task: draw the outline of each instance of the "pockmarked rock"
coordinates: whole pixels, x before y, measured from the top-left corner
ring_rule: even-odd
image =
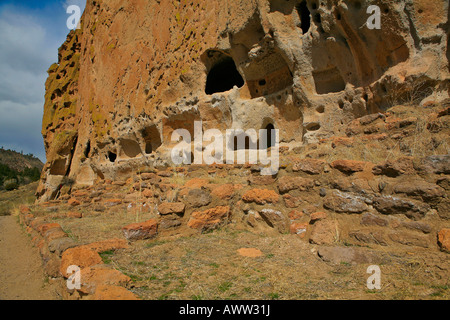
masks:
[[[323,160],[317,159],[302,159],[298,160],[294,160],[294,163],[292,169],[295,172],[299,172],[299,171],[307,173],[313,175],[317,175],[322,173],[326,164],[327,163]]]
[[[324,199],[323,206],[328,209],[334,211],[338,213],[353,213],[358,214],[369,210],[369,206],[365,203],[369,200],[365,197],[360,196],[356,194],[350,193],[342,192],[338,190],[334,190],[327,195],[326,195]]]
[[[334,161],[330,164],[332,168],[336,169],[344,173],[351,174],[351,173],[360,172],[364,170],[367,166],[370,166],[370,163],[362,161],[350,160],[337,160],[335,161]]]
[[[332,247],[326,247],[328,246],[319,248],[318,253],[319,256],[322,260],[336,264],[346,263],[355,264],[377,264],[386,263],[390,261],[389,257],[383,255],[379,252],[374,251],[363,248],[353,247],[340,247],[336,246]]]
[[[186,197],[186,200],[189,205],[195,208],[206,206],[212,201],[212,198],[209,191],[202,189],[192,189],[191,191],[190,189]]]
[[[286,216],[280,211],[269,208],[265,208],[260,211],[259,210],[259,214],[267,224],[271,227],[276,229],[281,233],[286,233],[289,229],[289,220],[287,216]]]
[[[172,203],[168,202],[167,202],[160,204],[158,207],[158,211],[161,215],[176,214],[184,214],[185,208],[185,204],[181,202],[176,202]]]
[[[89,248],[83,247],[73,247],[75,248],[70,248],[64,251],[61,257],[61,261],[60,272],[62,276],[67,277],[70,275],[67,272],[68,267],[73,265],[79,267],[80,269],[91,266],[103,263],[102,259],[98,253],[94,250]]]
[[[277,203],[279,200],[279,196],[276,192],[272,190],[262,189],[252,189],[248,191],[242,196],[242,200],[245,202],[253,202],[262,205],[269,203]]]
[[[440,230],[438,234],[438,244],[441,250],[445,252],[450,253],[450,228],[445,228],[441,230]]]
[[[309,240],[310,243],[320,245],[329,245],[333,244],[336,240],[337,232],[337,225],[335,221],[324,219],[326,220],[320,220],[314,223],[311,234]]]
[[[199,230],[203,232],[209,230],[214,229],[226,222],[230,216],[231,212],[229,206],[220,206],[212,208],[202,211],[197,211],[193,212],[188,222],[188,227]]]
[[[112,269],[103,265],[97,265],[84,268],[80,273],[81,287],[79,291],[85,294],[94,294],[98,286],[103,285],[109,285],[124,286],[128,284],[131,280],[131,278],[125,275],[118,270]]]
[[[127,240],[139,240],[150,239],[156,237],[158,233],[158,223],[155,219],[151,219],[141,223],[135,223],[122,227],[122,231],[124,235]]]
[[[288,192],[292,190],[306,191],[312,189],[314,186],[314,182],[313,180],[308,178],[296,177],[284,176],[278,180],[278,189],[280,193],[284,193]]]

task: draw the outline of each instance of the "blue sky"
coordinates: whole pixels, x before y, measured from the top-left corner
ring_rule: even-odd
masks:
[[[38,157],[45,163],[45,153],[41,129],[47,71],[51,64],[57,62],[57,50],[63,43],[69,31],[65,23],[70,15],[66,13],[66,8],[70,5],[78,5],[83,12],[87,0],[0,0],[0,146],[26,154],[31,153]]]

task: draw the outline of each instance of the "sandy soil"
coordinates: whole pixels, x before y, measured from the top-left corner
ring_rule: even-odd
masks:
[[[42,261],[36,248],[33,248],[30,240],[22,230],[15,216],[0,216],[0,300],[55,300],[60,298],[56,292],[56,288],[46,280],[42,267]]]

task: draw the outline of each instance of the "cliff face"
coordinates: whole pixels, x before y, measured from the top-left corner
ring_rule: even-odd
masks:
[[[53,199],[67,176],[78,184],[92,185],[97,179],[113,179],[131,174],[141,167],[158,167],[170,165],[171,135],[175,129],[187,129],[193,134],[194,121],[202,120],[204,129],[216,128],[222,131],[233,128],[260,130],[270,125],[279,130],[280,145],[292,148],[338,134],[343,127],[357,117],[384,110],[396,104],[408,101],[420,104],[449,97],[448,0],[407,0],[402,2],[383,0],[251,0],[205,1],[88,0],[79,30],[70,33],[59,51],[59,63],[50,67],[47,82],[42,133],[44,137],[47,157],[37,194],[41,202]],[[381,30],[369,29],[366,24],[370,16],[366,11],[370,4],[378,5],[381,10]]]

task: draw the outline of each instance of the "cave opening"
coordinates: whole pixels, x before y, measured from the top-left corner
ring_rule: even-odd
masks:
[[[267,149],[272,148],[270,147],[275,146],[275,128],[273,124],[271,123],[270,123],[265,127],[266,133]]]
[[[153,150],[152,146],[150,142],[147,142],[145,148],[145,152],[146,154],[150,154],[154,151]]]
[[[156,125],[151,125],[141,130],[141,133],[143,138],[145,142],[145,153],[147,154],[151,154],[159,148],[162,144],[160,133]]]
[[[114,163],[115,162],[117,158],[117,154],[110,151],[108,152],[108,156],[107,156],[110,162]]]
[[[85,148],[84,153],[85,158],[89,158],[89,156],[91,148],[90,140],[88,140],[88,141]]]
[[[245,82],[241,75],[238,71],[236,67],[235,63],[232,58],[227,56],[223,59],[217,63],[213,67],[208,74],[207,79],[205,92],[209,95],[216,93],[223,92],[230,90],[235,86],[239,87],[239,88],[243,86]]]
[[[66,159],[60,159],[53,161],[53,162],[50,168],[50,175],[54,175],[63,176],[66,174]]]
[[[256,147],[255,143],[252,143],[250,139],[251,139],[250,136],[246,135],[245,135],[244,139],[244,143],[243,145],[239,143],[240,141],[238,137],[239,136],[234,136],[233,144],[234,148],[234,151],[256,149]]]
[[[321,128],[320,124],[316,122],[313,122],[306,125],[306,130],[309,131],[317,131]]]
[[[296,9],[300,18],[301,23],[301,27],[303,34],[305,34],[309,31],[311,24],[311,14],[307,6],[307,5],[306,1],[303,1],[296,5]]]

